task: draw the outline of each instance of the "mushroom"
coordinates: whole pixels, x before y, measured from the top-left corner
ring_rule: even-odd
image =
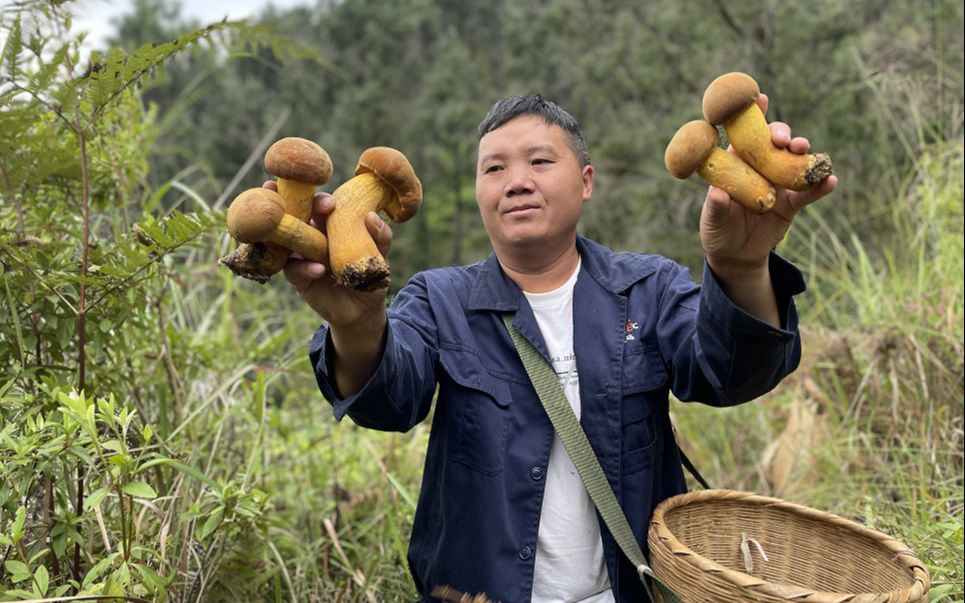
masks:
[[[283,206],[286,212],[304,222],[308,221],[312,214],[312,204],[316,187],[327,183],[331,177],[333,169],[331,160],[327,152],[317,144],[304,138],[288,137],[277,141],[267,150],[264,160],[265,169],[272,175],[276,176],[278,192],[283,200]],[[263,283],[283,268],[291,252],[288,248],[264,241],[244,243],[219,261],[240,276]]]
[[[330,267],[339,285],[363,291],[371,291],[387,287],[389,282],[389,267],[365,226],[365,216],[372,211],[381,212],[394,222],[403,222],[411,218],[419,209],[422,199],[422,187],[409,161],[400,151],[387,147],[372,147],[363,152],[359,159],[354,177],[341,185],[333,193],[335,208],[328,218],[326,228],[330,243]]]
[[[770,183],[734,153],[726,151],[718,145],[719,137],[717,129],[705,120],[693,120],[681,126],[672,138],[665,151],[665,164],[669,172],[679,179],[687,179],[696,171],[705,181],[724,190],[736,201],[751,211],[762,213],[770,209],[776,201],[776,191]]]
[[[703,97],[702,108],[705,118],[714,125],[723,125],[730,142],[741,157],[768,180],[779,187],[802,191],[813,187],[832,173],[831,160],[827,154],[816,154],[800,155],[774,146],[771,139],[771,133],[765,118],[756,101],[761,92],[755,80],[745,73],[733,72],[718,77],[707,88]]]
[[[308,222],[312,214],[312,204],[316,187],[326,184],[331,177],[333,169],[331,160],[327,152],[317,144],[304,138],[288,137],[275,142],[267,151],[264,160],[265,169],[271,174],[277,177],[277,191],[285,201],[286,212],[304,222]]]
[[[269,242],[283,248],[289,252],[293,251],[310,260],[324,263],[328,256],[328,241],[324,234],[306,223],[286,213],[284,200],[277,192],[264,188],[252,188],[241,193],[232,203],[227,212],[227,226],[233,237],[242,243],[253,244]]]

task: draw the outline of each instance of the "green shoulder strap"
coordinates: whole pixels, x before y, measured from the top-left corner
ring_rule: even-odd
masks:
[[[660,591],[665,603],[682,603],[675,593],[658,580],[649,566],[597,458],[592,449],[587,437],[564,394],[554,371],[541,355],[512,325],[513,314],[503,314],[503,320],[541,402],[555,430],[571,459],[590,497],[621,550],[634,565],[650,599],[655,600],[645,577],[649,576]]]

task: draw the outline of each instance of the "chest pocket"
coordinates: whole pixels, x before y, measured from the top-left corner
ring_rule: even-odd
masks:
[[[489,476],[496,475],[503,471],[509,422],[511,397],[509,384],[486,370],[480,358],[470,351],[443,348],[440,355],[444,375],[440,382],[438,406],[445,408],[449,438],[448,449],[450,459]]]
[[[624,475],[652,466],[663,450],[660,426],[665,423],[658,414],[665,411],[667,401],[669,374],[656,350],[642,350],[624,357],[623,376],[623,393],[621,403],[622,468]]]

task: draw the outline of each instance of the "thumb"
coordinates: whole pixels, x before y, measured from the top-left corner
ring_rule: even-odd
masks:
[[[711,223],[719,223],[728,215],[732,202],[730,195],[724,190],[714,186],[710,186],[705,200],[704,213],[704,219]]]

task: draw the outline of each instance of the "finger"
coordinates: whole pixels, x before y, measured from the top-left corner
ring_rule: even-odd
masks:
[[[319,192],[314,195],[313,200],[313,214],[329,214],[334,210],[335,204],[333,196],[329,193],[323,192]]]
[[[329,193],[316,193],[313,199],[313,214],[307,223],[326,234],[325,226],[329,215],[334,211],[335,205],[334,199]]]
[[[365,218],[365,224],[379,251],[383,256],[387,255],[391,246],[393,236],[392,229],[374,212],[369,212]]]
[[[302,259],[291,258],[286,264],[282,270],[287,281],[293,285],[299,292],[303,292],[310,287],[312,283],[321,278],[326,274],[326,266],[323,264]]]
[[[730,195],[724,190],[715,186],[709,186],[706,198],[706,202],[713,205],[713,206],[726,208],[731,201]]]
[[[808,139],[803,137],[794,137],[789,141],[788,149],[795,154],[806,154],[810,148],[810,143]]]
[[[769,125],[771,132],[771,138],[774,145],[779,148],[787,148],[791,142],[791,130],[789,126],[782,122],[773,122]]]
[[[757,103],[763,113],[766,115],[767,110],[769,103],[769,99],[766,94],[760,93],[757,99]]]
[[[277,183],[273,180],[268,180],[263,183],[263,188],[264,188],[277,192]]]
[[[838,180],[836,175],[830,175],[815,186],[809,190],[795,193],[789,193],[788,200],[793,210],[797,212],[809,205],[833,192],[837,185]]]

